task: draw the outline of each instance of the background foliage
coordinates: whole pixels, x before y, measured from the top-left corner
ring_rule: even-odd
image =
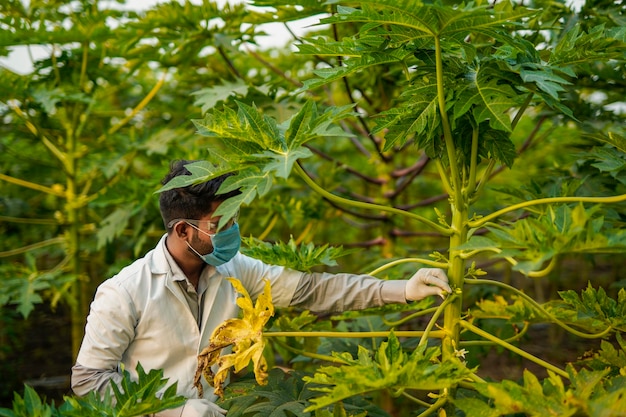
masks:
[[[213,2],[164,2],[139,13],[112,2],[4,2],[0,7],[0,53],[18,46],[44,45],[49,55],[34,62],[34,71],[24,74],[1,68],[0,201],[1,208],[0,327],[3,404],[8,404],[25,380],[67,373],[77,350],[88,305],[96,285],[151,248],[163,232],[154,193],[171,159],[211,159],[219,170],[198,171],[195,179],[238,168],[238,185],[248,191],[225,212],[242,203],[241,225],[250,254],[298,268],[370,272],[389,262],[415,258],[442,261],[450,247],[441,221],[453,215],[450,190],[461,190],[440,174],[455,165],[466,178],[483,175],[470,198],[476,221],[501,209],[539,198],[623,195],[626,182],[624,111],[626,72],[624,65],[624,7],[614,2],[586,1],[578,11],[559,1],[536,1],[521,7],[508,3],[456,5],[452,3],[300,1],[297,5],[275,0],[219,7]],[[514,357],[517,370],[529,366],[536,376],[518,373],[520,388],[507,387],[507,381],[478,390],[484,398],[519,398],[542,389],[571,399],[589,383],[604,405],[619,384],[598,386],[606,362],[614,363],[611,373],[620,375],[623,345],[617,337],[624,331],[623,292],[624,205],[544,205],[508,213],[504,225],[485,224],[457,249],[478,254],[466,272],[477,279],[486,270],[489,278],[531,294],[548,314],[598,332],[609,322],[616,331],[600,343],[572,342],[559,326],[545,326],[545,314],[510,296],[505,287],[469,284],[464,290],[463,310],[478,302],[473,323],[504,339],[517,335],[516,343],[526,346],[541,337],[543,347],[571,345],[572,355],[544,352],[559,362],[576,361],[588,349],[594,352],[580,359],[592,368],[591,374],[568,368],[572,387],[561,387],[557,377]],[[319,317],[290,311],[278,312],[274,330],[378,331],[411,314],[395,307],[366,314]],[[360,345],[376,352],[384,339],[280,337],[270,347],[284,365],[314,373],[319,363],[302,352],[358,354]],[[289,27],[304,16],[323,20],[302,39],[294,34],[285,48],[255,49],[267,22]],[[384,390],[368,398],[388,413],[408,413],[417,407],[408,399]],[[511,353],[476,340],[465,360],[472,367]],[[447,134],[437,109],[436,95],[445,97],[455,153],[438,138]],[[401,263],[379,275],[399,279],[417,268],[415,264]],[[446,78],[436,79],[434,38],[440,43]],[[492,405],[489,416],[524,411],[509,404]],[[330,194],[311,193],[304,177],[291,174],[301,168],[316,185]],[[422,330],[427,323],[420,316],[402,322],[401,328]],[[485,406],[463,398],[454,403],[465,412]],[[425,17],[418,26],[398,10],[403,7]],[[477,128],[482,134],[479,148],[472,149],[470,139]],[[298,394],[307,407],[312,394],[308,390]],[[483,377],[504,378],[493,367]],[[403,340],[404,349],[415,349],[416,340]],[[410,212],[413,216],[399,216],[385,207]],[[472,172],[472,154],[483,165]]]

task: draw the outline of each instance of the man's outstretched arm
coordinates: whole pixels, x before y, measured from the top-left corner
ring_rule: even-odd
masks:
[[[421,268],[408,280],[383,280],[367,275],[316,273],[304,273],[301,278],[290,305],[308,309],[315,312],[338,312],[376,307],[391,303],[405,303],[409,301],[417,301],[432,295],[438,295],[443,297],[444,292],[451,292],[447,276],[443,270],[438,268]]]

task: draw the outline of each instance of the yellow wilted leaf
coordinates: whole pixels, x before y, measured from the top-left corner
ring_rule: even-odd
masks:
[[[232,366],[236,372],[242,371],[252,360],[254,366],[254,372],[257,383],[263,385],[267,383],[267,363],[263,355],[264,343],[262,335],[263,328],[269,319],[274,313],[271,294],[271,286],[269,280],[265,280],[264,292],[259,296],[254,305],[248,293],[239,280],[235,278],[226,278],[242,296],[237,299],[237,304],[242,310],[242,318],[228,319],[215,329],[210,337],[209,344],[198,356],[198,365],[194,379],[194,383],[201,399],[203,395],[201,380],[202,374],[209,384],[214,387],[214,393],[223,398],[223,385]],[[233,344],[232,353],[220,356],[221,350]],[[217,363],[219,367],[214,375],[211,366]]]

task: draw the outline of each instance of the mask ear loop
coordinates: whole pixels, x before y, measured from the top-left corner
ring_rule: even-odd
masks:
[[[189,244],[189,242],[185,241],[188,247],[202,260],[204,259],[202,255]]]

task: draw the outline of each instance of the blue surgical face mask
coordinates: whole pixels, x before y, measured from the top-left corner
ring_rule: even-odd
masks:
[[[214,235],[210,235],[212,243],[213,249],[211,253],[203,255],[199,253],[187,242],[187,245],[207,264],[215,266],[219,266],[231,260],[239,251],[241,243],[240,231],[237,223],[234,223],[232,226],[225,230],[221,231]]]

